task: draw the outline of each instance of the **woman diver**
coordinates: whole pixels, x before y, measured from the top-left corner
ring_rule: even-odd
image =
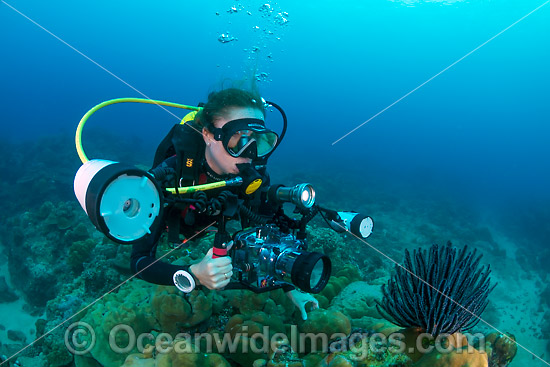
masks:
[[[277,145],[277,134],[265,127],[265,102],[258,94],[235,88],[230,88],[209,94],[207,103],[197,112],[193,112],[186,116],[181,124],[175,126],[156,152],[154,167],[150,171],[164,187],[174,187],[174,183],[181,187],[228,180],[250,169],[252,161],[269,155]],[[220,290],[228,285],[233,274],[232,260],[230,256],[216,257],[211,248],[200,262],[188,266],[171,264],[156,260],[156,251],[160,237],[168,227],[169,242],[180,242],[179,237],[180,233],[189,238],[213,221],[213,217],[206,214],[195,205],[173,205],[170,210],[166,210],[162,220],[165,225],[161,225],[150,235],[141,239],[133,244],[131,259],[131,269],[139,278],[151,283],[162,285],[177,285],[183,279],[185,285],[179,289],[189,292],[198,284],[212,290]],[[311,301],[313,308],[318,308],[318,302],[311,294],[301,292],[288,284],[281,287],[300,311],[303,319],[308,318],[304,306]],[[259,193],[249,200],[249,208],[258,215],[273,216],[273,209],[266,202],[266,196]],[[266,170],[260,172],[264,184],[270,182]]]

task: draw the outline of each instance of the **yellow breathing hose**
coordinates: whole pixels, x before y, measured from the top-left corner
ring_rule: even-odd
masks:
[[[202,191],[223,187],[228,186],[227,182],[225,181],[219,181],[221,182],[216,182],[208,184],[197,185],[193,186],[173,188],[166,188],[165,191],[169,192],[172,194],[188,194],[193,193],[197,191]]]
[[[89,117],[100,109],[107,106],[118,103],[125,103],[129,102],[151,104],[197,111],[201,110],[202,108],[169,102],[156,100],[137,98],[118,98],[105,101],[95,106],[86,113],[81,119],[76,131],[75,141],[78,154],[83,164],[89,161],[82,147],[82,130]],[[187,187],[167,188],[165,190],[173,194],[181,194],[192,193],[196,191],[202,191],[238,184],[243,181],[235,182],[231,181],[225,181]]]
[[[84,152],[82,145],[82,131],[85,124],[89,117],[94,113],[100,109],[106,106],[118,103],[124,103],[129,102],[151,104],[197,111],[201,109],[200,107],[189,106],[170,102],[147,99],[137,98],[118,98],[105,101],[95,106],[86,113],[81,119],[76,131],[75,141],[78,154],[83,164],[89,161],[89,160]]]
[[[111,105],[119,103],[135,103],[154,104],[160,106],[172,107],[195,111],[187,114],[180,122],[182,124],[193,120],[195,114],[203,108],[175,103],[156,100],[137,98],[118,98],[105,101],[88,110],[81,119],[77,127],[75,137],[76,150],[83,165],[93,166],[95,161],[90,162],[84,151],[82,143],[82,134],[84,126],[88,119],[96,112],[102,108]],[[206,184],[185,187],[163,188],[164,191],[175,195],[182,194],[191,194],[198,191],[203,191],[230,186],[242,186],[245,188],[244,193],[249,195],[257,191],[262,186],[262,179],[258,178],[252,180],[255,176],[251,175],[251,177],[246,176],[246,182],[243,182],[243,177],[239,176],[223,181]],[[79,179],[80,169],[75,178],[75,192],[84,209],[86,208],[77,190],[77,179]],[[108,224],[106,230],[101,229],[107,236],[111,238],[107,231],[111,232],[111,226]],[[115,241],[121,243],[125,242],[124,237],[119,237]],[[149,233],[154,223],[149,227],[145,225],[144,229]],[[168,201],[161,206],[160,210],[170,205]],[[220,215],[222,222],[226,216],[224,211]],[[163,193],[158,194],[162,204]],[[85,187],[85,196],[87,196],[88,187]],[[103,197],[94,198],[94,199],[103,201]],[[162,215],[162,211],[160,211],[156,214]],[[93,221],[91,214],[87,213]],[[83,182],[88,186],[90,183]],[[183,243],[188,242],[186,238]],[[286,117],[285,119],[285,129],[286,127]],[[132,186],[128,189],[132,191]],[[120,195],[130,195],[130,193]],[[117,205],[116,200],[113,205]],[[141,180],[142,184],[146,181]],[[155,184],[156,188],[160,186]],[[82,175],[87,177],[87,174]],[[154,175],[151,175],[154,180]]]

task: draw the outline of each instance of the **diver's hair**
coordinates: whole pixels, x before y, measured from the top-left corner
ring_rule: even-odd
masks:
[[[195,121],[199,126],[208,128],[210,125],[214,125],[215,121],[224,116],[228,111],[228,109],[235,107],[254,108],[260,110],[265,117],[265,109],[264,104],[258,92],[251,92],[243,89],[235,88],[228,88],[217,92],[213,92],[209,94],[207,103],[203,106],[202,110],[198,112],[195,118]]]

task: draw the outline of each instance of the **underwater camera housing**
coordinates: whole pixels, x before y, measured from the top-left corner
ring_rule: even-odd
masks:
[[[331,261],[326,255],[316,252],[308,252],[304,242],[298,239],[292,234],[283,233],[280,229],[273,225],[264,225],[237,232],[233,238],[234,243],[229,253],[233,261],[233,269],[241,285],[257,293],[268,291],[278,286],[289,283],[308,293],[319,293],[326,285],[331,273]]]

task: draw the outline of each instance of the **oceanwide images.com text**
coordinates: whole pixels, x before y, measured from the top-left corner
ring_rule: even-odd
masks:
[[[482,334],[456,334],[452,336],[448,334],[441,334],[436,337],[426,333],[418,335],[414,343],[409,342],[405,344],[405,335],[398,332],[387,335],[380,333],[354,332],[349,335],[342,333],[327,334],[323,333],[299,333],[297,325],[291,325],[289,333],[271,332],[269,326],[264,326],[261,332],[250,333],[246,325],[241,328],[239,332],[233,334],[229,333],[180,333],[174,336],[165,332],[137,334],[131,326],[119,323],[110,330],[108,338],[109,347],[114,353],[129,354],[137,350],[141,353],[269,353],[276,350],[285,349],[302,354],[313,352],[329,353],[351,351],[357,360],[364,360],[369,353],[411,353],[415,351],[419,353],[429,353],[435,349],[440,353],[473,353],[474,349],[471,345],[478,345],[477,351],[483,351],[486,337]],[[70,324],[65,333],[65,344],[69,351],[76,355],[85,355],[97,347],[95,331],[89,324],[82,322]],[[457,349],[454,345],[466,345],[461,349]]]

